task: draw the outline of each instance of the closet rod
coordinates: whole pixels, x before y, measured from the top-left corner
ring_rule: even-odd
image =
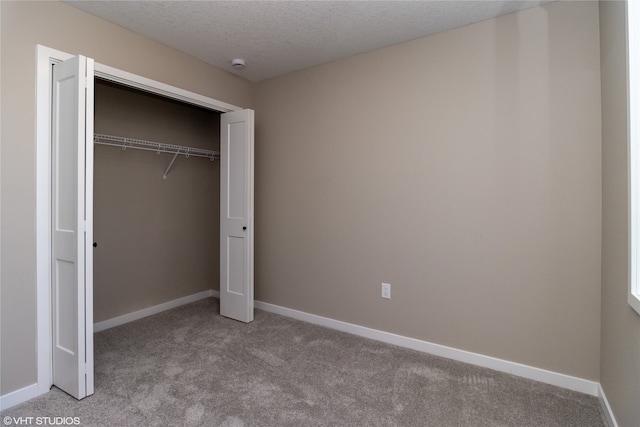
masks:
[[[163,179],[166,179],[168,174],[172,167],[178,155],[182,154],[187,158],[191,157],[189,156],[208,158],[212,161],[221,155],[218,151],[209,150],[197,148],[149,141],[131,138],[100,134],[94,134],[94,143],[105,145],[120,147],[124,150],[128,148],[139,149],[143,150],[154,151],[158,154],[163,153],[172,153],[174,156],[163,174]]]
[[[168,153],[181,154],[188,158],[189,156],[208,158],[213,161],[214,159],[219,157],[219,152],[211,150],[163,143],[116,136],[100,134],[94,134],[94,142],[98,144],[114,146],[120,147],[124,150],[130,148],[154,151],[157,153]]]

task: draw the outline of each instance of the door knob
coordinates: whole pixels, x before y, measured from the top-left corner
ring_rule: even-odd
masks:
[[[97,242],[94,242],[93,245],[94,248],[98,246]]]
[[[248,228],[245,226],[243,226],[243,230],[246,230]]]

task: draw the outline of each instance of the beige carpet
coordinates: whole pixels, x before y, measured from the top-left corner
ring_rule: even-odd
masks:
[[[78,417],[82,426],[439,426],[605,426],[597,398],[555,387],[354,336],[258,310],[253,323],[247,325],[218,316],[218,300],[211,298],[95,334],[95,394],[79,402],[54,388],[50,393],[2,412],[1,417],[50,416]]]

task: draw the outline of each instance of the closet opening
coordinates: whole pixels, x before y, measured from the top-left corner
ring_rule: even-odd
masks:
[[[94,322],[108,317],[122,323],[194,300],[190,297],[167,300],[202,286],[208,291],[191,295],[199,298],[216,294],[215,287],[219,284],[220,315],[246,323],[253,321],[254,157],[254,111],[108,66],[81,55],[77,56],[37,45],[36,126],[37,353],[38,363],[37,395],[44,394],[54,385],[80,400],[94,392],[94,369],[93,346]],[[220,161],[212,164],[208,158],[175,158],[171,169],[160,163],[167,153],[117,148],[94,144],[97,132],[114,134],[128,129],[143,134],[113,135],[169,143],[164,137],[193,135],[203,132],[208,136],[195,138],[189,143],[215,148],[218,142]],[[155,101],[163,101],[163,116],[144,131],[137,128],[154,109]],[[98,234],[94,230],[94,147],[98,152],[96,188],[104,192],[97,203]],[[181,182],[186,185],[170,197],[161,191],[168,190],[144,175],[158,166],[157,179],[169,189]],[[117,246],[120,253],[133,246],[143,255],[129,251],[134,264],[116,257],[110,245]],[[134,268],[134,284],[114,274]],[[135,235],[128,224],[137,222],[135,230],[154,225],[146,235]],[[98,261],[98,271],[94,272],[94,253],[106,247]],[[128,199],[152,201],[156,204],[125,204]],[[163,217],[168,211],[182,215],[182,219]],[[154,252],[162,246],[173,249],[167,253]],[[175,124],[175,118],[189,116],[186,122]],[[168,228],[174,223],[182,223],[177,232]],[[94,278],[100,283],[94,300]],[[94,103],[96,83],[100,92],[98,101]],[[214,207],[202,207],[201,201],[212,202]],[[155,258],[152,262],[143,252],[152,252]],[[165,273],[166,264],[178,275]],[[205,119],[193,119],[194,110]],[[142,96],[132,100],[125,94]],[[133,162],[129,166],[115,160]],[[203,225],[201,215],[210,221]],[[110,117],[102,112],[112,109]],[[136,311],[134,307],[150,308]]]
[[[119,147],[95,143],[94,148],[94,241],[93,308],[95,324],[153,306],[207,291],[219,291],[220,270],[220,160],[158,151]],[[220,129],[221,113],[101,79],[95,78],[94,133],[98,134],[196,148],[218,153],[220,149]]]

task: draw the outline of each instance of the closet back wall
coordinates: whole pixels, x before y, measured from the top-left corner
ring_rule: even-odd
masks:
[[[201,158],[178,156],[165,181],[162,176],[173,155],[133,149],[127,149],[95,144],[94,217],[94,238],[98,245],[94,252],[94,321],[98,322],[210,289],[219,289],[219,162]],[[100,133],[215,150],[219,150],[220,117],[218,113],[96,79],[95,100],[95,132]]]

